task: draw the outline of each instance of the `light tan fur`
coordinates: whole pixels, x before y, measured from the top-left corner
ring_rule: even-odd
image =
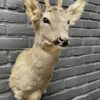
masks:
[[[32,22],[33,26],[35,30],[35,41],[33,47],[25,50],[19,55],[14,66],[13,67],[11,71],[11,75],[9,79],[9,84],[17,100],[40,100],[43,93],[47,87],[49,82],[51,78],[54,67],[58,60],[59,54],[62,47],[63,46],[67,46],[67,41],[69,38],[68,32],[69,30],[69,26],[73,24],[77,20],[78,20],[85,6],[86,1],[84,0],[78,0],[67,9],[64,10],[62,7],[62,0],[58,0],[57,4],[59,5],[55,6],[52,6],[50,5],[48,0],[44,0],[46,5],[46,9],[45,12],[42,13],[38,5],[38,2],[35,0],[24,0],[24,3],[26,7],[26,13],[30,18]],[[61,40],[58,39],[61,38]]]

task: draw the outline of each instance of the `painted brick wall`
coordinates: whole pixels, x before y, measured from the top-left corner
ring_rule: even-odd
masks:
[[[100,100],[100,48],[100,0],[87,0],[88,2],[86,6],[85,10],[81,18],[77,23],[75,26],[70,28],[70,42],[69,47],[62,51],[59,63],[56,66],[52,80],[48,88],[48,93],[43,96],[43,100]],[[0,0],[0,100],[15,100],[11,91],[10,90],[8,83],[8,79],[10,74],[10,71],[15,61],[17,56],[24,48],[31,47],[33,43],[34,33],[33,29],[29,23],[30,22],[26,16],[24,12],[24,9],[23,4],[21,0]],[[64,2],[63,6],[66,7],[75,1],[73,0],[64,0]],[[44,5],[43,0],[40,0],[41,6],[44,9]],[[55,4],[55,0],[51,0],[51,4]]]

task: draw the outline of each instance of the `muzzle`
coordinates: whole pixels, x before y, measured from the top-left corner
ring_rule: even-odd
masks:
[[[63,47],[66,47],[68,44],[68,39],[63,38],[59,38],[53,42],[54,44],[55,45]]]

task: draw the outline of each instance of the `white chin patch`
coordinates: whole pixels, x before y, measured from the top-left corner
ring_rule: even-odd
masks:
[[[46,41],[45,39],[44,44],[51,45],[53,45],[53,43],[52,43],[47,40]]]

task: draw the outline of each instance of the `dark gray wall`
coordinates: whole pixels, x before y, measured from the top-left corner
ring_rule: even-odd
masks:
[[[52,83],[49,85],[47,94],[44,96],[44,100],[97,100],[100,96],[100,0],[88,0],[88,2],[84,12],[81,18],[77,23],[75,26],[70,29],[70,37],[71,35],[69,47],[62,51],[60,60],[56,67],[52,80]],[[0,0],[0,100],[14,100],[13,96],[8,85],[8,80],[10,73],[10,71],[14,63],[17,56],[23,49],[24,48],[31,47],[33,43],[34,32],[30,24],[29,25],[29,21],[24,13],[24,9],[23,4],[21,0]],[[64,4],[62,4],[66,7],[71,4],[75,0],[64,0]],[[44,8],[43,0],[39,0],[41,1],[41,6]],[[53,4],[56,2],[53,0],[51,0],[51,3]]]

